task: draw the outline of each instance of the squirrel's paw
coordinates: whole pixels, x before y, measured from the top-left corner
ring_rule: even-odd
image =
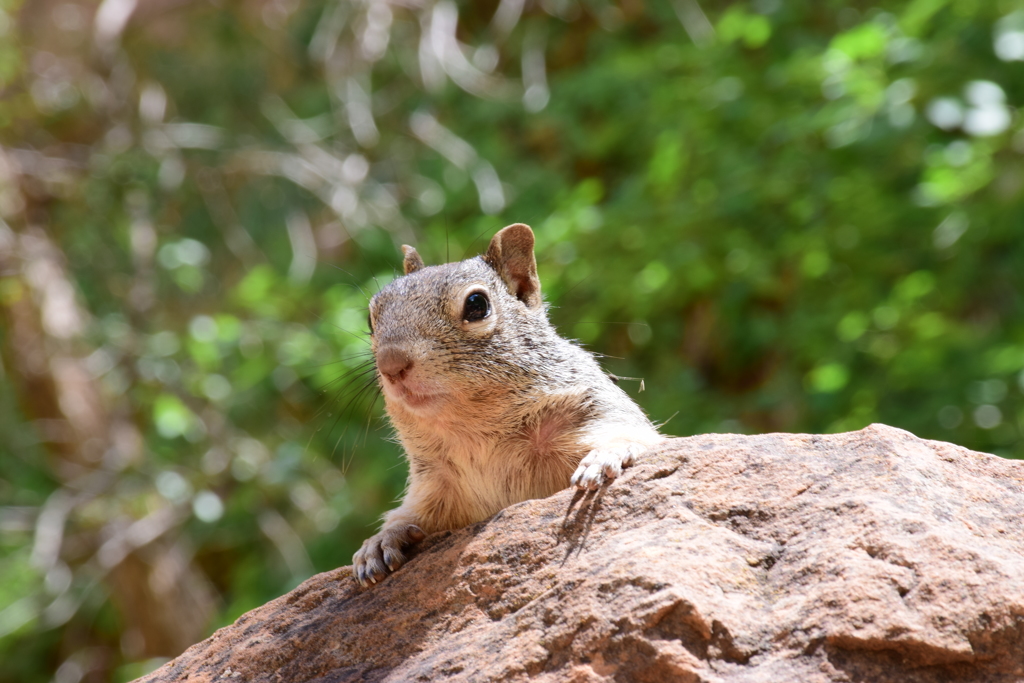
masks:
[[[623,468],[633,463],[635,457],[647,449],[646,444],[630,443],[618,444],[592,450],[583,458],[571,479],[571,484],[581,489],[596,489],[621,475]]]
[[[423,539],[426,534],[415,524],[402,523],[384,527],[381,531],[365,541],[353,558],[354,577],[364,588],[376,583],[386,577],[388,573],[396,570],[407,561],[402,549]]]

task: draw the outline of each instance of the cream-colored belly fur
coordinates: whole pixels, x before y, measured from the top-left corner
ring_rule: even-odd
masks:
[[[578,392],[529,397],[501,415],[473,413],[474,405],[459,405],[442,416],[436,415],[424,420],[400,408],[391,411],[410,461],[409,487],[400,510],[419,519],[418,524],[427,532],[460,527],[487,518],[508,505],[528,499],[545,497],[565,488],[580,459],[592,448],[585,438],[586,396]]]

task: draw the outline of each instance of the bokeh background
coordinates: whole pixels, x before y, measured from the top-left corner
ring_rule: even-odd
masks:
[[[1012,0],[755,0],[748,2],[680,0],[0,0],[0,682],[128,681],[314,573],[343,565],[402,491],[406,472],[367,374],[366,297],[396,275],[402,242],[416,245],[430,264],[478,253],[501,226],[522,220],[536,228],[542,284],[558,329],[604,355],[610,372],[643,379],[624,385],[669,434],[850,431],[877,421],[1009,458],[1024,456],[1024,102],[1024,11]]]

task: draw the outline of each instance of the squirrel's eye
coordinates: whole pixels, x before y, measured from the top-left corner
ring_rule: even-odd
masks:
[[[478,321],[486,317],[490,314],[490,306],[487,298],[483,293],[475,292],[466,297],[463,314],[463,320],[467,322],[473,322]]]

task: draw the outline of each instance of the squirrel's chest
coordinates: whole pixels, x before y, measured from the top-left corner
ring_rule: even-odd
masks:
[[[463,495],[500,503],[499,507],[526,499],[549,495],[568,486],[569,478],[588,448],[582,442],[582,431],[587,412],[577,407],[566,411],[563,405],[534,408],[490,430],[448,430],[423,449],[409,448],[413,468],[448,480],[449,490],[463,491]],[[418,458],[424,467],[418,469],[415,464]]]
[[[444,411],[431,420],[408,420],[393,414],[393,422],[409,458],[414,478],[421,474],[459,480],[476,489],[512,489],[520,501],[522,492],[543,490],[545,495],[568,485],[568,479],[588,449],[584,444],[585,429],[595,416],[594,399],[586,389],[534,392],[507,397],[503,410],[495,411],[471,404]]]
[[[435,424],[428,430],[404,430],[396,424],[410,463],[410,489],[438,519],[440,526],[455,527],[483,519],[512,504],[529,499],[547,497],[569,486],[572,474],[589,448],[584,441],[585,428],[591,415],[586,395],[549,395],[520,402],[516,409],[496,420],[469,419],[446,424]]]
[[[459,411],[452,419],[417,425],[412,434],[399,432],[410,456],[421,455],[427,458],[448,460],[457,465],[491,475],[506,470],[517,473],[535,466],[546,467],[553,461],[579,459],[585,427],[594,418],[593,399],[586,390],[521,396],[501,414],[483,414],[473,410]]]
[[[437,483],[448,496],[461,501],[476,511],[475,516],[483,518],[511,504],[529,499],[548,496],[568,486],[572,474],[583,454],[577,446],[563,445],[561,450],[551,450],[559,440],[556,436],[549,434],[532,434],[527,437],[518,436],[499,442],[486,451],[452,453],[444,472],[436,472],[439,476]]]

